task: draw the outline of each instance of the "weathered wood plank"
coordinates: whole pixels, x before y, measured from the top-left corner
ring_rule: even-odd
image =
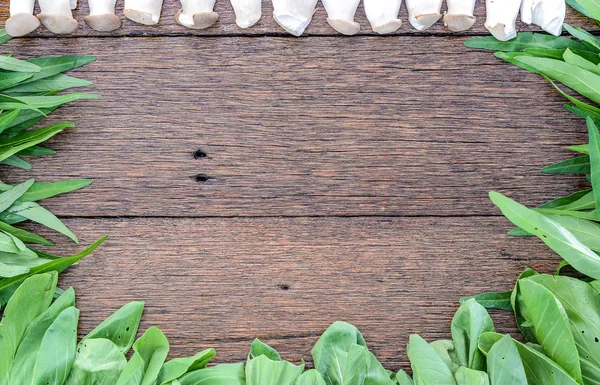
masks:
[[[145,26],[131,22],[123,16],[124,23],[121,29],[110,33],[93,31],[88,27],[82,19],[89,13],[86,1],[80,1],[80,7],[73,13],[81,25],[76,36],[153,36],[176,35],[218,36],[227,35],[240,35],[259,36],[267,34],[287,35],[284,30],[279,27],[272,17],[273,10],[271,1],[263,0],[263,17],[257,25],[249,29],[239,29],[235,23],[235,16],[229,2],[222,0],[218,1],[215,10],[220,14],[220,21],[211,28],[200,31],[189,30],[175,23],[174,16],[180,9],[180,3],[174,0],[165,2],[161,20],[157,26]],[[306,36],[333,35],[338,34],[326,22],[327,15],[320,2],[312,22],[306,31]],[[406,6],[403,6],[400,15],[403,25],[396,34],[401,35],[444,35],[450,33],[440,22],[425,33],[420,33],[412,28],[409,23]],[[480,0],[476,8],[477,24],[465,34],[488,34],[483,25],[485,20],[485,1]],[[569,8],[567,22],[571,24],[581,26],[597,32],[599,26]],[[356,16],[356,21],[362,25],[360,34],[373,35],[361,4]],[[3,4],[0,8],[1,26],[8,17],[8,4]],[[37,37],[48,37],[54,35],[41,27],[36,33],[31,35]],[[519,30],[524,31],[538,30],[540,29],[519,23]],[[119,1],[117,7],[117,13],[122,16],[123,1]]]
[[[169,335],[173,353],[179,356],[191,354],[197,349],[213,346],[218,349],[220,361],[240,360],[245,358],[249,344],[254,337],[265,338],[291,360],[309,359],[309,349],[319,335],[331,322],[340,319],[354,323],[363,331],[375,352],[393,370],[406,363],[404,348],[410,333],[418,332],[430,340],[448,337],[450,321],[460,296],[492,290],[509,290],[521,270],[528,266],[550,273],[560,260],[536,239],[507,237],[505,233],[510,227],[505,218],[293,218],[133,219],[73,219],[66,221],[87,245],[106,233],[112,237],[92,256],[66,272],[61,280],[63,287],[74,285],[82,312],[81,330],[84,334],[123,303],[133,300],[146,299],[147,308],[142,327],[159,326]],[[507,314],[498,318],[497,328],[503,332],[513,331],[513,319]]]
[[[56,112],[51,120],[74,120],[79,128],[50,143],[50,147],[60,150],[58,155],[34,160],[34,171],[2,170],[1,178],[15,181],[32,176],[49,180],[73,177],[92,177],[97,182],[77,196],[75,206],[70,198],[56,199],[49,206],[61,216],[180,216],[357,215],[497,215],[486,195],[491,189],[512,193],[526,204],[538,204],[550,198],[576,191],[583,179],[545,176],[538,171],[543,166],[571,155],[563,146],[586,141],[584,123],[563,110],[564,99],[539,77],[503,63],[488,53],[466,49],[459,38],[388,38],[358,37],[354,39],[316,38],[295,41],[284,38],[180,38],[36,39],[13,41],[4,47],[19,57],[52,54],[96,53],[98,62],[74,73],[97,83],[88,90],[102,94],[103,99],[76,103]],[[209,157],[194,160],[191,153],[201,147]],[[212,178],[203,182],[194,179],[199,173]]]

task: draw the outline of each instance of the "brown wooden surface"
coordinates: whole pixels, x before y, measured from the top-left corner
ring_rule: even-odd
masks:
[[[65,219],[86,245],[106,233],[113,236],[99,251],[65,274],[61,284],[76,287],[84,334],[124,302],[140,298],[148,302],[143,326],[157,325],[168,333],[175,356],[189,355],[202,348],[215,346],[220,361],[244,360],[253,337],[265,338],[291,360],[310,360],[309,349],[326,326],[339,318],[357,324],[386,366],[394,370],[406,364],[404,349],[409,333],[418,332],[429,340],[449,337],[449,323],[460,296],[491,290],[507,290],[526,265],[549,273],[560,260],[534,239],[511,239],[503,235],[510,227],[488,200],[486,193],[494,188],[531,206],[582,187],[582,178],[545,176],[538,171],[542,166],[570,155],[564,146],[585,141],[585,125],[562,109],[564,100],[542,79],[496,60],[490,53],[464,48],[464,36],[448,35],[440,26],[425,34],[412,33],[406,22],[399,36],[339,38],[325,25],[323,9],[319,9],[305,39],[284,36],[271,19],[268,5],[261,25],[245,32],[235,27],[228,3],[217,3],[223,22],[198,37],[172,23],[176,2],[168,2],[160,28],[140,27],[126,21],[124,29],[102,38],[83,28],[79,37],[48,38],[42,29],[36,38],[15,39],[2,48],[20,57],[67,54],[95,54],[99,61],[72,73],[96,82],[88,91],[100,93],[103,99],[75,103],[54,113],[49,121],[72,120],[79,127],[49,142],[59,155],[33,160],[34,171],[0,170],[2,181],[19,181],[32,176],[42,180],[85,177],[95,178],[95,184],[79,193],[46,201],[44,205]],[[514,331],[511,315],[497,315],[499,331]],[[592,24],[570,13],[569,22],[588,27]],[[479,25],[470,34],[482,34],[482,6],[478,7]],[[195,160],[191,154],[201,147],[209,157]],[[61,240],[60,251],[77,250]],[[358,16],[369,35],[361,9]]]

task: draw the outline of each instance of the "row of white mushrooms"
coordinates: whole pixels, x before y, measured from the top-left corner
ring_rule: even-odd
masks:
[[[565,0],[486,0],[487,12],[486,28],[499,40],[506,41],[516,37],[516,22],[520,10],[522,22],[537,25],[555,36],[561,33],[566,11]],[[6,32],[14,37],[27,35],[39,27],[40,22],[50,31],[57,34],[66,34],[76,32],[78,25],[71,12],[77,7],[77,0],[39,0],[40,12],[37,17],[33,16],[35,0],[10,0],[10,17],[6,24]],[[293,35],[301,36],[311,21],[319,0],[273,0],[274,18],[280,26]],[[366,15],[374,32],[382,34],[392,33],[399,29],[402,23],[398,16],[403,0],[363,0]],[[204,29],[213,25],[220,18],[214,11],[215,0],[181,0],[182,10],[176,14],[176,20],[180,25],[193,29]],[[359,33],[360,26],[354,19],[361,0],[321,0],[328,14],[328,23],[337,31],[346,35]],[[115,14],[116,0],[88,0],[90,13],[84,20],[90,28],[100,31],[112,31],[121,27],[121,18]],[[419,31],[426,30],[442,18],[442,0],[406,0],[410,24]],[[468,30],[475,24],[474,12],[476,0],[447,0],[447,9],[443,17],[444,24],[453,32]],[[147,25],[158,24],[164,0],[125,0],[124,15],[135,22]],[[230,0],[236,15],[236,24],[242,28],[249,28],[258,22],[262,15],[262,0]]]

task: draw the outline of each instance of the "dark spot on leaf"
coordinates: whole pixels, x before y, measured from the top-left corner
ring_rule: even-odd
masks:
[[[596,343],[600,342],[600,339],[598,337],[594,337],[596,338],[594,339]]]
[[[129,332],[130,331],[130,327],[126,327],[126,332]]]
[[[207,157],[207,153],[202,150],[203,149],[197,149],[193,154],[194,159],[204,158]]]

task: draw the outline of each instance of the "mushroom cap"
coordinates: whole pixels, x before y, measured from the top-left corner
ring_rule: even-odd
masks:
[[[312,19],[305,19],[296,17],[296,16],[285,13],[274,11],[274,20],[285,30],[289,33],[297,37],[301,36],[310,23]]]
[[[436,23],[442,16],[440,13],[433,13],[420,15],[415,16],[416,23],[410,22],[418,31],[423,31],[428,29]]]
[[[6,21],[5,28],[7,34],[13,37],[17,37],[24,36],[32,32],[37,29],[40,25],[40,21],[34,16],[30,14],[26,13],[19,13],[12,16]]]
[[[124,12],[125,17],[137,23],[147,25],[154,25],[158,24],[158,19],[154,19],[152,14],[150,13],[133,9],[126,9],[122,12]]]
[[[372,26],[372,30],[377,33],[380,34],[388,34],[392,33],[396,31],[401,27],[402,23],[403,22],[399,19],[394,19],[389,21],[384,24],[375,26]]]
[[[51,32],[55,34],[67,34],[74,33],[78,28],[78,23],[74,18],[59,14],[41,13],[36,16],[46,28]]]
[[[197,13],[193,14],[191,18],[187,15],[182,12],[178,12],[175,17],[177,23],[187,28],[194,29],[205,29],[210,27],[216,23],[219,18],[219,14],[215,12],[205,12]]]
[[[330,26],[337,31],[342,34],[347,35],[354,35],[360,31],[360,24],[356,22],[340,19],[334,19],[328,18],[327,21]]]
[[[84,18],[87,25],[92,29],[103,32],[107,32],[116,30],[120,28],[122,24],[122,21],[120,17],[114,14],[104,14],[102,15],[89,15]]]
[[[476,17],[467,15],[446,14],[444,17],[444,24],[449,30],[453,32],[457,32],[464,31],[470,29],[474,25],[476,21]]]

